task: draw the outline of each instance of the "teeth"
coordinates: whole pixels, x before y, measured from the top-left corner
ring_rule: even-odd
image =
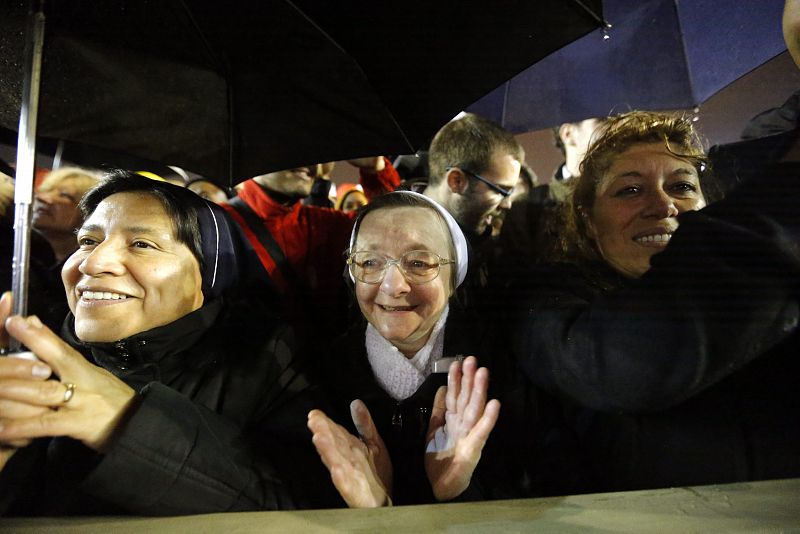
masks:
[[[85,300],[115,300],[126,299],[127,295],[116,293],[108,292],[104,292],[84,291],[82,294],[82,298]]]
[[[639,243],[660,242],[667,242],[671,239],[671,234],[667,233],[662,234],[658,234],[650,235],[634,239]]]
[[[409,306],[397,307],[386,306],[382,306],[383,309],[390,312],[395,311],[407,311],[413,308]]]

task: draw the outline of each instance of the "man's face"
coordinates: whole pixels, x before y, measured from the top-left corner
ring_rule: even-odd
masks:
[[[310,195],[317,169],[317,165],[311,165],[280,171],[258,176],[253,179],[263,187],[272,191],[294,198],[304,198]]]
[[[499,216],[501,211],[511,208],[511,198],[504,196],[470,175],[465,173],[465,177],[470,181],[464,193],[454,198],[454,215],[456,219],[463,227],[480,235],[490,226],[494,217]],[[511,189],[517,184],[520,172],[521,164],[509,154],[496,152],[490,160],[490,166],[479,176],[506,189]]]

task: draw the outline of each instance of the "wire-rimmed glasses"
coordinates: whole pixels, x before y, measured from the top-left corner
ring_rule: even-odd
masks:
[[[456,168],[460,169],[463,173],[476,179],[484,183],[491,189],[506,198],[512,195],[514,191],[514,187],[508,188],[498,185],[467,169],[457,166],[449,166],[444,169],[448,172],[452,169]]]
[[[347,258],[347,263],[351,273],[355,279],[368,284],[376,284],[382,281],[388,268],[392,265],[396,265],[409,283],[417,285],[427,283],[435,279],[439,274],[442,265],[453,264],[455,260],[447,259],[427,250],[413,250],[405,253],[399,258],[395,259],[381,253],[373,251],[358,251],[350,253]]]

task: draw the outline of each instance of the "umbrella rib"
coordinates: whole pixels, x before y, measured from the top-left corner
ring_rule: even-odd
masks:
[[[342,53],[349,56],[349,54],[332,36],[321,27],[309,16],[290,0],[285,0],[285,2],[318,31],[332,44],[338,48]],[[416,149],[410,141],[394,115],[386,105],[382,105],[384,109],[399,133],[400,133],[406,145],[413,151]],[[353,62],[361,73],[365,80],[369,82],[369,78],[358,62],[354,60]]]
[[[583,9],[587,13],[599,24],[606,28],[606,29],[610,29],[612,26],[606,19],[600,16],[591,9],[581,0],[573,0],[573,2]]]

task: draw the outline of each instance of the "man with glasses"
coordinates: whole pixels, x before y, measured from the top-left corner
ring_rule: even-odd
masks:
[[[519,179],[521,165],[524,160],[524,151],[513,135],[491,121],[473,114],[466,114],[461,118],[450,122],[437,133],[432,142],[429,155],[430,179],[424,194],[438,202],[450,212],[459,224],[473,247],[477,245],[478,238],[484,235],[491,226],[492,219],[511,206],[511,195]]]
[[[512,135],[494,122],[473,114],[466,114],[462,117],[452,121],[439,130],[431,144],[429,154],[429,184],[423,194],[441,204],[457,221],[472,248],[467,279],[459,290],[459,296],[465,303],[486,293],[488,262],[492,256],[495,242],[491,237],[492,222],[511,207],[513,190],[519,179],[521,166],[525,158],[523,148]],[[482,306],[490,313],[491,306]]]

